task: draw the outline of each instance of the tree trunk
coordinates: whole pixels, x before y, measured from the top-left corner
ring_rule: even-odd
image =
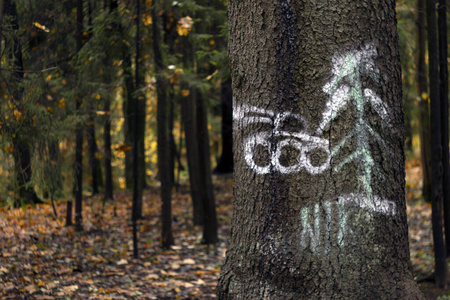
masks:
[[[83,170],[82,161],[83,139],[83,130],[81,124],[81,122],[77,122],[76,127],[75,137],[76,141],[75,152],[75,167],[74,165],[75,173],[75,183],[74,187],[75,201],[75,231],[82,231],[83,228],[82,223],[82,168]],[[76,33],[77,49],[78,53],[81,50],[83,42],[82,40],[83,26],[83,0],[77,0],[77,22]],[[76,112],[77,116],[80,113],[81,109],[82,98],[78,95],[76,98]],[[80,76],[78,76],[78,80],[81,80]]]
[[[113,199],[113,186],[112,169],[111,162],[112,158],[111,143],[111,119],[110,102],[111,100],[109,94],[105,100],[104,98],[104,109],[105,113],[104,126],[104,152],[105,150],[104,159],[105,185],[104,186],[104,203],[107,200]]]
[[[123,66],[125,94],[124,106],[123,108],[125,120],[124,125],[124,134],[125,138],[124,143],[131,147],[134,143],[135,122],[136,114],[135,110],[136,104],[135,106],[136,97],[134,96],[135,90],[133,82],[132,65],[131,54],[129,49],[124,44],[123,57]],[[126,189],[132,189],[134,180],[133,175],[133,151],[125,151],[125,169]]]
[[[232,134],[232,97],[231,78],[222,83],[221,90],[222,121],[222,153],[220,159],[216,168],[214,171],[216,173],[231,173],[233,170],[233,156],[232,147],[233,143]]]
[[[111,108],[110,110],[111,102],[113,97],[113,93],[108,93],[107,91],[104,101],[104,110],[105,114],[104,121],[104,148],[105,153],[104,158],[105,183],[104,188],[104,196],[103,203],[107,202],[105,201],[114,199],[113,192],[113,180],[112,169],[111,132]],[[106,56],[104,59],[105,66],[109,66],[112,65],[111,57],[113,57],[113,53],[111,52],[110,48],[106,47],[105,50]],[[111,87],[111,75],[109,71],[104,74],[104,81],[105,85],[109,87],[113,90],[113,87]],[[111,0],[109,4],[109,13],[114,14],[118,6],[117,1]],[[111,26],[112,27],[111,31],[115,30],[119,30],[119,25],[115,21],[118,17],[117,15],[113,15]]]
[[[441,130],[442,138],[442,146],[443,154],[442,158],[443,170],[443,193],[444,215],[444,221],[446,236],[445,243],[446,241],[446,256],[450,257],[450,200],[449,151],[449,115],[448,111],[449,107],[448,102],[448,68],[447,59],[448,55],[447,46],[447,21],[446,14],[447,12],[445,0],[439,0],[438,22],[439,34],[439,59],[440,91]]]
[[[199,157],[196,132],[196,118],[195,113],[196,107],[195,98],[192,92],[184,99],[182,99],[182,120],[184,125],[188,166],[190,186],[190,191],[193,204],[193,221],[194,225],[203,225],[203,216],[204,214],[201,196],[201,181],[200,174]]]
[[[142,201],[142,185],[139,179],[139,136],[139,132],[138,128],[139,124],[139,99],[136,99],[134,108],[135,112],[134,126],[135,130],[134,132],[133,151],[133,174],[134,178],[133,189],[132,217],[133,245],[133,254],[134,258],[138,258],[139,254],[138,247],[138,235],[137,220],[141,217],[140,215],[139,206]],[[136,87],[139,87],[139,63],[140,53],[139,49],[140,41],[140,37],[139,33],[140,27],[140,10],[141,12],[140,3],[141,0],[136,0],[136,8],[137,12],[136,23],[137,30],[135,43],[136,45],[136,55],[135,59],[136,65]]]
[[[156,2],[152,2],[153,36],[153,45],[156,80],[157,106],[157,136],[158,158],[158,171],[161,184],[161,219],[162,227],[161,240],[163,248],[169,248],[174,242],[172,231],[171,192],[172,188],[171,173],[173,173],[173,169],[171,169],[171,161],[173,161],[173,155],[171,155],[171,142],[169,130],[169,118],[168,114],[170,109],[167,97],[166,84],[166,80],[164,77],[164,72],[165,68],[162,54],[160,46],[161,41],[158,23],[159,19],[157,12]]]
[[[218,225],[217,221],[215,203],[212,179],[211,169],[210,152],[207,116],[206,106],[203,99],[201,92],[197,92],[196,98],[197,134],[198,139],[197,142],[199,157],[199,163],[201,186],[204,187],[200,190],[201,194],[203,213],[203,231],[202,244],[214,244],[218,242],[218,237],[217,233]]]
[[[97,157],[98,148],[96,139],[95,134],[95,122],[94,113],[93,111],[95,106],[91,105],[91,111],[89,111],[89,117],[87,127],[87,137],[89,153],[89,163],[91,167],[91,174],[92,180],[91,184],[92,188],[92,195],[95,195],[99,193],[99,177],[100,171],[99,164],[99,160]]]
[[[135,127],[138,151],[138,177],[133,179],[138,182],[139,186],[138,190],[137,207],[137,215],[140,220],[142,218],[143,196],[143,190],[146,185],[146,173],[145,150],[145,138],[146,110],[145,95],[141,90],[144,81],[142,68],[143,66],[141,54],[141,39],[139,14],[139,11],[136,22],[137,29],[136,30],[136,46],[135,71],[136,101],[136,117],[137,119]],[[138,10],[140,6],[139,0],[138,1]]]
[[[430,202],[431,200],[431,179],[430,160],[431,146],[429,141],[430,133],[429,105],[428,100],[427,75],[425,57],[426,52],[425,48],[426,44],[425,13],[426,9],[425,4],[425,0],[417,0],[417,55],[416,59],[417,71],[417,75],[416,79],[420,104],[419,120],[421,125],[420,128],[420,144],[421,160],[423,181],[422,192],[425,201]]]
[[[235,164],[233,226],[226,259],[218,285],[218,299],[423,299],[410,273],[404,178],[404,123],[402,109],[401,78],[395,15],[395,0],[355,1],[346,0],[333,2],[293,0],[278,0],[238,1],[228,1],[229,29],[229,52],[233,80],[234,158]]]
[[[443,227],[442,218],[442,153],[441,130],[441,123],[439,86],[438,53],[436,26],[436,4],[435,0],[427,0],[427,23],[429,63],[430,99],[431,151],[431,169],[432,173],[431,178],[432,195],[431,193],[433,238],[435,257],[435,277],[437,285],[443,289],[446,285],[446,255],[442,225]]]
[[[43,201],[38,198],[31,183],[32,170],[31,167],[31,148],[29,143],[29,139],[25,136],[23,132],[18,131],[12,141],[13,149],[13,155],[15,170],[16,184],[18,188],[18,196],[15,200],[15,206],[19,207],[21,203],[26,204],[43,203]],[[17,85],[13,94],[13,102],[19,107],[23,106],[19,103],[23,100],[23,88],[19,86],[24,77],[24,70],[22,52],[22,48],[19,39],[16,35],[19,30],[18,16],[15,3],[11,3],[11,0],[5,0],[2,6],[4,6],[5,14],[12,18],[11,24],[14,31],[14,38],[13,53],[11,53],[12,62],[11,63],[14,67],[13,79],[15,84]]]

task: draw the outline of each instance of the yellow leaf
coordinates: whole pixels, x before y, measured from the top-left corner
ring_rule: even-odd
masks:
[[[46,108],[49,113],[53,113],[53,111],[51,107],[49,106]]]
[[[177,25],[177,31],[180,36],[187,36],[189,32],[192,28],[193,23],[194,23],[191,17],[187,16],[180,19]]]
[[[423,100],[427,100],[428,98],[428,94],[425,92],[424,91],[421,95],[421,96]]]
[[[60,108],[65,108],[66,104],[65,106],[65,98],[64,97],[60,100],[59,105]]]
[[[211,46],[215,45],[215,41],[211,39],[209,42],[209,43]]]
[[[20,111],[16,110],[14,110],[14,115],[17,121],[18,120],[21,118],[22,114]]]
[[[45,82],[49,82],[51,80],[52,76],[53,75],[48,75],[45,80],[47,81]]]
[[[96,153],[95,156],[97,159],[101,159],[102,157],[103,156],[99,153]]]
[[[144,14],[143,18],[143,22],[145,26],[147,26],[153,23],[152,19],[151,14],[147,13],[145,14]]]
[[[33,25],[38,28],[46,32],[49,32],[48,28],[47,30],[45,26],[40,24],[41,23],[35,22],[34,21]]]
[[[67,82],[64,78],[62,81],[63,86],[64,85],[68,84],[67,83]]]
[[[190,95],[190,91],[188,90],[183,89],[181,92],[183,97],[188,97]]]
[[[97,100],[100,100],[101,96],[100,94],[97,94],[96,97]]]
[[[39,281],[38,284],[39,287],[44,287],[45,285],[45,283],[41,281]]]
[[[152,0],[146,0],[146,6],[149,8],[151,8],[152,4]]]

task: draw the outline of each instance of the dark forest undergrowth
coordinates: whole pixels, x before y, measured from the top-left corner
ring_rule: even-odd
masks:
[[[159,223],[160,203],[157,188],[146,190],[144,198],[144,219],[139,222],[140,259],[132,259],[131,222],[131,194],[124,192],[116,194],[116,216],[114,216],[114,203],[108,203],[103,214],[100,198],[85,198],[83,212],[84,232],[76,233],[73,227],[64,227],[65,202],[56,203],[59,218],[55,219],[51,205],[41,205],[24,209],[9,210],[5,207],[0,208],[0,299],[215,299],[215,288],[226,249],[226,241],[230,231],[232,208],[232,176],[215,177],[216,200],[220,226],[220,244],[215,246],[201,245],[201,228],[192,224],[190,198],[187,187],[183,187],[173,196],[173,227],[176,244],[169,250],[160,249],[160,227]],[[407,196],[411,259],[416,280],[432,274],[434,261],[431,233],[431,207],[421,199],[420,168],[417,161],[409,161],[407,165]],[[447,295],[450,290],[440,290],[435,288],[433,283],[425,282],[420,286],[428,299],[435,299],[441,295]]]

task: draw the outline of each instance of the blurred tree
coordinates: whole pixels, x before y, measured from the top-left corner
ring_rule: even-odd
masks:
[[[15,199],[15,206],[19,206],[23,204],[43,203],[34,190],[31,180],[32,176],[31,159],[31,151],[29,138],[19,129],[12,133],[12,142],[16,182],[18,189],[18,194]],[[13,107],[17,107],[14,114],[19,121],[22,114],[21,110],[24,109],[23,88],[24,71],[22,49],[18,35],[19,25],[18,16],[15,3],[10,0],[4,0],[4,5],[5,15],[10,17],[13,33],[13,47],[11,47],[11,58],[9,64],[13,66],[13,70],[11,78],[11,85],[9,89],[12,95],[11,100]]]
[[[164,63],[164,59],[160,45],[163,41],[160,37],[160,33],[158,11],[160,9],[154,0],[152,3],[151,14],[153,22],[153,45],[156,83],[157,107],[157,124],[158,156],[158,164],[159,176],[161,184],[161,216],[162,230],[161,239],[163,248],[168,248],[174,243],[172,231],[171,194],[172,187],[171,174],[173,171],[171,161],[173,161],[173,155],[171,152],[171,141],[169,129],[170,100],[167,96],[167,81],[165,72],[166,68]]]
[[[444,224],[446,233],[445,237],[446,251],[446,256],[450,257],[450,200],[449,151],[449,115],[448,111],[449,107],[448,102],[448,53],[447,46],[448,48],[447,35],[447,5],[445,0],[439,0],[438,7],[438,18],[439,40],[439,76],[440,102],[442,151],[443,179],[442,183],[443,189]]]
[[[430,133],[429,104],[429,98],[427,84],[427,75],[425,57],[426,53],[425,49],[426,45],[426,34],[425,19],[426,13],[425,0],[417,0],[417,36],[416,45],[417,49],[416,64],[417,68],[416,73],[416,87],[417,85],[420,107],[419,119],[420,125],[420,147],[422,170],[423,176],[422,195],[427,202],[431,202],[431,178],[430,161],[431,145],[429,141]]]
[[[433,237],[435,257],[435,278],[437,285],[441,288],[446,287],[447,266],[446,265],[446,254],[443,231],[442,200],[443,195],[442,192],[443,187],[442,184],[442,153],[441,116],[440,107],[441,109],[439,90],[439,66],[437,38],[436,4],[436,0],[428,0],[426,9],[427,13],[427,23],[429,63],[430,116],[431,134],[431,183],[432,191],[431,196]]]
[[[81,122],[77,122],[75,132],[76,145],[75,146],[75,163],[74,167],[75,173],[74,196],[75,194],[75,227],[76,231],[83,231],[82,218],[82,201],[83,189],[82,184],[83,178],[82,173],[83,167],[82,163],[83,155],[83,130]],[[80,52],[83,45],[83,27],[84,13],[83,0],[77,0],[77,18],[76,37],[77,51]],[[81,93],[76,96],[76,104],[75,113],[78,115],[81,111],[81,106],[83,99]],[[78,76],[79,85],[81,80],[80,76]]]

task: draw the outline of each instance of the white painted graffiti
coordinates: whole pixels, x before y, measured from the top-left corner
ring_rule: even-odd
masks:
[[[321,165],[315,165],[310,161],[309,152],[320,149],[324,151],[328,157],[329,151],[329,145],[328,140],[318,137],[308,135],[304,129],[297,132],[290,132],[282,129],[286,122],[294,120],[299,121],[306,129],[306,121],[299,115],[288,112],[276,113],[272,111],[244,104],[235,108],[233,115],[235,121],[240,122],[240,127],[244,127],[254,123],[267,123],[272,125],[272,130],[251,135],[244,139],[244,154],[245,160],[249,167],[254,170],[257,174],[267,174],[274,170],[284,174],[298,172],[304,169],[311,174],[319,174],[329,167],[329,159],[327,158]],[[283,153],[283,149],[288,146],[299,150],[295,165],[283,166],[280,160]],[[270,155],[270,161],[263,165],[258,165],[254,159],[256,147],[261,146],[266,149]],[[277,139],[277,142],[273,148],[272,144],[272,139]]]
[[[344,54],[336,54],[333,58],[333,66],[332,70],[333,76],[330,81],[325,84],[322,90],[330,96],[323,113],[323,118],[316,132],[317,135],[321,135],[336,117],[338,112],[348,105],[355,104],[356,118],[354,126],[350,133],[331,149],[330,159],[334,159],[346,143],[354,136],[356,144],[355,151],[333,167],[333,171],[338,171],[345,165],[352,161],[356,160],[362,168],[363,175],[359,176],[363,188],[368,196],[372,195],[372,189],[371,185],[372,177],[372,170],[375,166],[374,160],[370,152],[369,145],[369,139],[372,135],[379,143],[385,147],[385,143],[378,133],[369,125],[364,116],[365,105],[369,103],[386,124],[390,126],[388,110],[384,102],[378,97],[374,91],[368,88],[363,88],[361,75],[369,76],[375,83],[379,83],[380,72],[373,59],[378,55],[374,44],[370,43],[361,50],[357,51],[351,51]]]
[[[351,223],[349,219],[351,216],[350,212],[355,212],[348,207],[357,206],[369,213],[377,213],[390,216],[396,215],[396,204],[392,201],[383,199],[377,196],[368,197],[363,194],[350,194],[338,197],[337,201],[325,201],[321,204],[316,203],[313,208],[307,207],[302,208],[300,214],[300,218],[302,226],[300,234],[300,244],[304,249],[309,248],[313,253],[322,252],[329,252],[331,243],[337,244],[340,248],[346,246],[354,234],[351,228]]]
[[[383,88],[380,71],[374,60],[378,54],[374,43],[369,43],[360,50],[354,50],[334,55],[332,59],[331,79],[323,86],[322,91],[329,96],[323,112],[321,120],[313,135],[308,133],[308,123],[301,115],[290,112],[280,112],[244,104],[237,105],[233,103],[233,118],[237,129],[241,129],[254,124],[269,124],[262,126],[254,127],[258,129],[268,127],[261,132],[251,134],[243,139],[244,158],[247,165],[258,174],[266,174],[276,171],[284,174],[297,173],[304,170],[311,174],[316,175],[323,172],[333,165],[332,170],[338,172],[352,161],[359,167],[354,176],[358,179],[358,191],[354,194],[342,195],[338,197],[338,209],[339,227],[337,236],[338,240],[344,235],[346,222],[345,213],[341,208],[346,204],[350,204],[372,212],[392,216],[396,215],[396,206],[394,202],[373,194],[372,185],[372,175],[377,166],[371,152],[370,142],[375,142],[386,148],[385,142],[366,119],[365,113],[366,107],[370,105],[387,127],[391,127],[389,110],[387,106],[373,89],[363,86],[368,80],[373,85]],[[355,114],[354,125],[345,136],[333,145],[324,137],[332,125],[332,121],[337,118],[343,109],[353,105]],[[308,238],[312,247],[318,243],[319,220],[308,224],[309,208],[304,208],[301,213],[303,226],[302,237],[302,243]],[[294,164],[283,165],[281,161],[284,154],[289,147],[295,149],[298,153]],[[311,153],[318,150],[326,155],[318,163],[312,163]],[[258,150],[263,149],[269,153],[269,158],[264,163],[257,159]],[[349,156],[341,154],[348,146],[352,147]],[[299,122],[302,126],[295,129],[285,129],[287,124],[289,128],[295,127]],[[327,214],[326,218],[332,218],[328,214],[325,200],[324,209]],[[313,213],[316,215],[316,206]]]

